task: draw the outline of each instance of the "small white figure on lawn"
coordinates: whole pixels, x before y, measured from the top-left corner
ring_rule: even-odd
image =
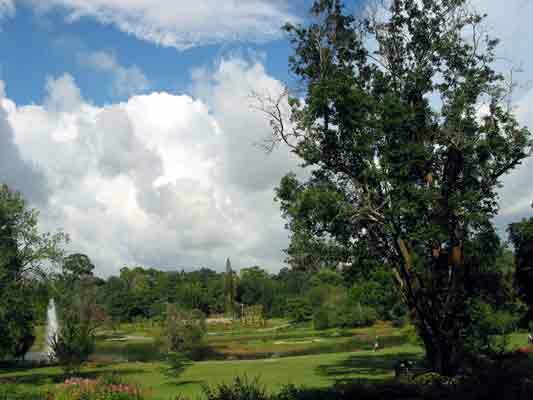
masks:
[[[376,336],[376,337],[373,350],[375,352],[379,349],[380,345],[379,347],[379,336]]]

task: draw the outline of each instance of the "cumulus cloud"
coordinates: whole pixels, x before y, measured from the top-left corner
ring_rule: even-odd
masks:
[[[15,8],[14,1],[12,0],[0,0],[0,22],[5,18],[9,18],[14,16],[15,12]]]
[[[104,51],[97,51],[95,52],[80,53],[78,57],[80,64],[94,69],[98,71],[106,72],[112,75],[113,80],[112,89],[112,94],[119,96],[129,96],[145,92],[150,88],[150,82],[138,66],[134,65],[129,67],[125,67],[118,62],[114,54]]]
[[[160,45],[183,50],[197,46],[233,41],[252,41],[259,42],[277,38],[280,34],[280,28],[285,22],[295,19],[288,10],[289,0],[199,0],[192,2],[169,0],[31,0],[36,7],[41,10],[59,9],[67,11],[68,21],[76,21],[83,17],[89,17],[105,24],[112,24],[119,29],[140,39]]]
[[[498,67],[502,73],[509,73],[511,68],[521,70],[521,73],[514,72],[514,80],[520,84],[514,94],[514,108],[520,124],[527,126],[533,131],[533,90],[530,85],[533,72],[533,54],[530,50],[530,39],[533,35],[533,27],[530,23],[530,17],[533,13],[533,2],[526,0],[515,0],[502,2],[498,0],[475,0],[471,3],[479,10],[487,14],[486,27],[489,33],[493,36],[501,39],[501,43],[497,50],[497,55],[501,58]],[[500,191],[500,202],[501,210],[496,222],[502,231],[507,224],[532,215],[531,205],[533,198],[533,159],[526,159],[515,171],[503,178],[503,187]]]
[[[273,200],[273,188],[288,170],[298,170],[297,162],[284,148],[268,156],[252,145],[269,134],[269,125],[263,116],[249,107],[251,89],[273,92],[281,90],[281,84],[267,74],[261,64],[228,58],[212,70],[206,69],[194,78],[196,88],[202,87],[211,94],[208,100],[200,95],[177,95],[161,92],[133,96],[124,102],[98,107],[90,104],[84,99],[72,77],[68,74],[47,80],[47,99],[40,105],[12,105],[6,110],[21,156],[40,164],[50,189],[47,206],[40,207],[43,228],[47,230],[63,229],[72,235],[72,251],[82,251],[94,259],[101,274],[115,273],[125,264],[139,264],[164,268],[196,267],[200,266],[221,267],[229,255],[238,267],[258,264],[271,269],[280,268],[284,256],[281,250],[287,246],[287,237],[277,204]]]
[[[12,188],[22,192],[28,200],[41,205],[46,203],[48,192],[47,183],[44,175],[35,164],[27,159],[22,158],[18,147],[15,141],[14,133],[11,125],[8,119],[8,110],[13,110],[14,104],[5,98],[4,82],[0,80],[0,182],[5,183]]]

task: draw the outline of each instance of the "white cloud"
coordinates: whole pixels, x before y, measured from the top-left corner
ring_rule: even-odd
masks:
[[[46,109],[52,111],[73,112],[79,109],[83,103],[81,94],[79,88],[77,87],[73,77],[69,74],[65,74],[57,79],[51,77],[47,79],[46,87],[48,95],[45,101],[45,105]]]
[[[533,91],[530,84],[533,73],[533,54],[530,50],[530,39],[533,35],[533,26],[530,22],[531,15],[533,15],[533,2],[526,0],[512,0],[508,1],[494,0],[473,0],[472,4],[479,10],[487,14],[486,27],[491,36],[502,39],[496,52],[500,59],[498,66],[501,72],[508,73],[511,68],[521,68],[523,72],[514,74],[514,81],[520,83],[513,98],[516,113],[519,123],[528,127],[533,131]],[[501,229],[505,228],[508,223],[517,221],[524,217],[532,216],[533,212],[531,205],[533,198],[533,159],[526,159],[515,171],[503,178],[504,187],[500,190],[500,201],[501,209],[497,221]]]
[[[4,82],[0,80],[0,183],[5,183],[19,191],[23,192],[27,199],[37,204],[42,205],[46,203],[48,192],[47,183],[43,174],[39,167],[33,164],[31,160],[22,156],[15,140],[15,136],[13,128],[8,118],[8,113],[14,109],[14,104],[9,100],[5,98],[5,91]]]
[[[286,22],[294,19],[288,11],[289,0],[197,0],[192,2],[175,0],[31,0],[37,8],[44,11],[55,8],[66,10],[70,21],[75,21],[83,17],[93,18],[104,24],[112,24],[121,30],[138,38],[164,46],[184,50],[192,47],[231,41],[263,41],[279,37],[281,26]]]
[[[283,258],[282,250],[287,244],[287,234],[277,205],[273,200],[273,188],[287,171],[298,169],[296,162],[284,148],[268,157],[252,144],[269,134],[269,125],[262,115],[252,112],[248,95],[251,89],[278,91],[281,83],[268,76],[262,65],[237,59],[224,60],[214,71],[204,70],[204,86],[212,95],[209,102],[202,98],[158,92],[133,96],[125,102],[96,107],[84,100],[71,75],[48,80],[46,101],[41,105],[15,105],[11,100],[6,110],[21,157],[34,161],[42,167],[50,191],[47,206],[40,206],[43,228],[47,230],[63,229],[71,234],[73,251],[85,252],[94,259],[101,274],[116,273],[123,264],[140,264],[159,267],[222,267],[226,257],[231,256],[237,266],[262,265],[271,269],[280,268]]]
[[[95,52],[82,53],[78,56],[80,64],[100,71],[110,73],[113,79],[112,93],[117,96],[129,96],[145,92],[150,88],[150,82],[138,66],[135,65],[128,67],[120,65],[114,54],[104,51],[97,51]]]
[[[10,18],[14,16],[15,14],[15,5],[13,0],[0,0],[0,22],[5,18]]]

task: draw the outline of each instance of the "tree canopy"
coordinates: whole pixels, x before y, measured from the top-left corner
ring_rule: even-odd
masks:
[[[63,254],[61,244],[67,239],[63,233],[51,234],[42,234],[38,228],[38,211],[28,208],[20,193],[12,191],[5,185],[0,185],[0,358],[22,356],[29,350],[35,338],[34,331],[38,296],[34,294],[32,282],[44,275],[43,268],[46,263],[58,262]]]
[[[294,175],[285,176],[276,193],[295,240],[303,238],[345,249],[356,259],[361,253],[393,271],[435,371],[453,375],[464,358],[466,350],[460,340],[468,320],[468,299],[477,292],[466,285],[466,273],[477,262],[472,243],[482,241],[494,231],[492,220],[498,211],[497,192],[501,178],[530,154],[530,131],[517,122],[508,101],[509,92],[504,77],[492,67],[498,42],[483,33],[483,16],[467,8],[465,0],[392,0],[383,20],[378,14],[357,18],[346,13],[340,0],[316,0],[311,10],[312,21],[306,25],[287,24],[285,28],[294,47],[289,63],[303,90],[290,95],[291,118],[288,122],[283,114],[283,98],[263,102],[261,106],[271,119],[273,134],[269,144],[285,143],[311,170],[311,177],[300,183]]]

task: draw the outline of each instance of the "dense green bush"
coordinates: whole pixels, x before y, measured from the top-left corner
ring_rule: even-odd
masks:
[[[55,357],[67,373],[73,373],[79,370],[80,366],[87,360],[90,354],[94,351],[95,345],[95,338],[94,333],[90,331],[87,327],[82,324],[67,324],[62,326],[59,335],[52,339],[51,344]]]
[[[313,316],[313,325],[316,330],[324,330],[334,326],[334,320],[332,311],[327,307],[322,307],[316,311]]]
[[[201,311],[197,310],[180,310],[175,304],[169,304],[167,307],[166,317],[162,332],[161,342],[164,348],[167,352],[188,352],[196,346],[201,343],[206,332],[205,317]]]
[[[267,400],[270,398],[267,394],[265,388],[259,382],[258,378],[250,379],[246,376],[242,377],[235,377],[233,382],[226,384],[225,382],[214,387],[204,386],[203,390],[206,400]]]
[[[375,309],[371,307],[365,306],[359,304],[355,306],[349,304],[337,310],[337,326],[346,327],[362,327],[369,326],[375,323],[377,319],[377,313]]]
[[[476,299],[468,302],[468,309],[471,322],[467,327],[465,333],[465,346],[471,355],[482,354],[491,357],[506,352],[508,343],[508,335],[515,330],[520,319],[521,315],[511,310],[496,307],[480,299]]]
[[[236,378],[232,383],[219,385],[213,389],[209,388],[204,389],[207,400],[356,400],[398,400],[402,399],[423,400],[490,400],[495,399],[518,400],[525,400],[533,398],[533,382],[530,369],[516,360],[510,360],[509,364],[497,366],[483,370],[480,374],[467,377],[449,378],[433,373],[420,375],[415,382],[390,381],[381,383],[356,383],[341,385],[320,389],[299,388],[293,385],[285,386],[278,394],[268,395],[257,379],[251,381],[245,378]]]
[[[287,305],[288,315],[292,322],[296,322],[296,323],[308,321],[312,319],[313,313],[311,306],[307,298],[303,297],[296,297],[288,300]]]
[[[335,327],[347,328],[362,327],[369,326],[376,322],[377,318],[377,312],[371,307],[360,305],[362,304],[353,305],[349,303],[345,303],[337,306],[338,307],[328,306],[323,306],[316,310],[313,316],[313,323],[316,330],[323,330]]]

